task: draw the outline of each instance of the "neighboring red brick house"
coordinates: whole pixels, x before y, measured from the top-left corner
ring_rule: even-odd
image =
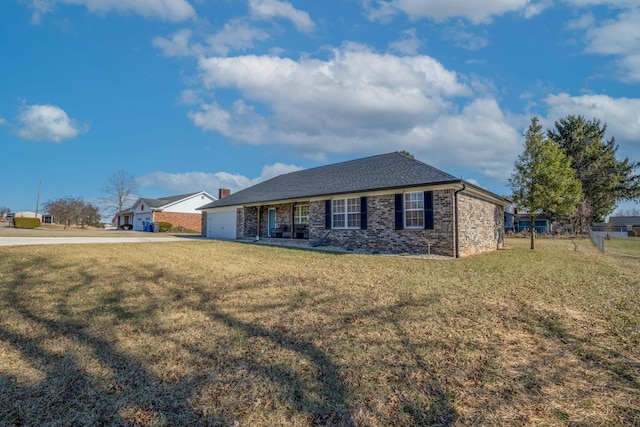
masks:
[[[134,230],[143,231],[143,225],[145,221],[160,222],[165,222],[170,223],[175,227],[181,226],[194,231],[201,232],[202,222],[202,212],[196,209],[205,204],[211,203],[217,199],[205,191],[200,192],[166,197],[156,199],[140,198],[129,208],[117,214],[114,222],[117,227],[127,224],[131,224]]]

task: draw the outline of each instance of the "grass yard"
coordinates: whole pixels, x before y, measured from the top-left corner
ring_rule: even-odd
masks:
[[[605,240],[605,251],[608,252],[618,254],[633,256],[640,258],[640,238],[635,237],[633,238],[613,238]]]
[[[342,255],[215,241],[105,245],[0,247],[0,425],[65,426],[69,425],[372,426],[453,425],[640,425],[640,266],[637,259],[598,253],[588,240],[538,240],[539,249],[531,252],[526,239],[509,239],[505,250],[460,260],[436,261],[380,256]]]

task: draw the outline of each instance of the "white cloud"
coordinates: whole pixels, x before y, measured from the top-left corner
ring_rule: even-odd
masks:
[[[493,16],[499,16],[511,12],[519,12],[526,13],[531,16],[539,12],[531,7],[530,0],[451,0],[447,1],[437,0],[377,0],[374,7],[369,6],[369,1],[365,3],[371,19],[385,19],[394,12],[404,12],[413,19],[422,18],[428,18],[440,21],[456,17],[463,18],[477,24],[490,22]]]
[[[31,19],[31,23],[35,25],[41,24],[42,18],[45,15],[52,12],[55,4],[54,0],[32,0],[30,4],[29,3],[29,8],[33,11]]]
[[[8,124],[7,120],[1,117],[0,118],[0,126],[3,126]]]
[[[618,61],[618,63],[623,69],[628,70],[624,78],[629,81],[636,82],[640,82],[640,53],[633,53],[625,56]]]
[[[125,14],[136,14],[146,18],[151,18],[173,22],[185,21],[196,17],[196,12],[189,2],[185,0],[73,0],[31,0],[30,7],[33,11],[32,20],[33,23],[40,23],[42,16],[52,12],[57,4],[85,6],[92,13],[104,14],[110,12],[115,12]]]
[[[445,168],[470,168],[492,178],[503,179],[509,175],[516,155],[521,149],[521,136],[510,119],[504,115],[495,99],[489,98],[481,98],[473,101],[457,114],[443,115],[430,124],[416,127],[411,134],[406,136],[408,150],[428,163],[440,165]]]
[[[252,180],[253,184],[267,180],[280,175],[297,171],[304,169],[296,165],[289,164],[285,164],[278,162],[271,165],[264,166],[259,177]]]
[[[614,20],[609,20],[605,21],[599,26],[590,28],[587,32],[586,37],[588,41],[587,52],[591,53],[608,54],[626,54],[640,50],[640,25],[637,24],[640,20],[640,10],[633,11],[622,13]]]
[[[195,125],[206,131],[216,131],[224,135],[229,136],[231,132],[230,124],[232,120],[231,114],[218,106],[218,105],[214,103],[212,104],[203,104],[201,111],[193,112],[189,112],[189,118],[193,121]]]
[[[528,19],[540,14],[548,8],[553,7],[553,0],[540,0],[536,2],[529,2],[525,8],[524,13],[524,17]]]
[[[639,6],[637,0],[562,0],[566,3],[572,6],[581,8],[600,5],[605,6],[612,8],[625,9]]]
[[[59,107],[54,105],[31,105],[24,107],[17,119],[19,125],[15,132],[21,139],[54,142],[61,142],[66,139],[70,139],[74,138],[79,134],[87,131],[89,127],[79,125],[76,120],[69,118],[65,111]]]
[[[172,194],[181,194],[200,191],[206,191],[213,195],[217,195],[217,189],[222,188],[228,188],[235,192],[252,184],[251,180],[245,176],[223,172],[214,173],[196,172],[178,173],[154,172],[136,179],[137,182],[140,187],[158,187],[163,189]]]
[[[540,123],[550,129],[555,127],[554,122],[569,115],[583,115],[587,120],[598,119],[602,125],[607,124],[606,138],[614,137],[619,147],[618,157],[636,160],[640,158],[640,98],[614,98],[604,95],[590,95],[572,96],[566,93],[561,93],[556,95],[549,95],[544,101],[548,108],[546,117]]]
[[[489,39],[486,33],[482,35],[473,33],[466,31],[464,22],[460,21],[456,25],[445,28],[442,35],[443,39],[454,41],[458,47],[468,50],[474,51],[479,50],[489,45]]]
[[[201,97],[199,91],[194,89],[186,89],[182,91],[180,96],[176,102],[180,105],[194,105],[203,104],[204,102]]]
[[[309,33],[314,30],[315,25],[306,12],[294,8],[292,3],[275,0],[249,0],[249,7],[251,15],[256,19],[267,20],[280,17],[290,20],[297,29],[302,32]]]
[[[439,62],[429,56],[400,57],[388,54],[379,54],[362,45],[350,44],[333,51],[333,57],[326,61],[307,58],[297,61],[287,58],[263,56],[245,56],[230,58],[209,57],[200,61],[201,77],[206,87],[237,87],[248,97],[263,102],[273,103],[279,111],[291,103],[317,105],[331,110],[356,106],[366,110],[364,114],[377,110],[383,110],[388,113],[400,109],[403,113],[420,112],[437,98],[444,96],[469,96],[471,92],[459,79],[456,73],[445,69]]]
[[[230,88],[239,90],[244,96],[242,102],[236,102],[229,111],[217,104],[203,104],[201,111],[189,113],[196,125],[206,130],[214,130],[237,139],[255,144],[279,141],[283,138],[293,144],[297,141],[312,141],[316,135],[337,137],[342,135],[383,131],[406,132],[417,123],[427,121],[453,108],[447,97],[469,96],[473,93],[458,77],[456,73],[447,70],[438,62],[428,56],[402,57],[375,53],[362,46],[350,45],[334,51],[334,56],[330,60],[304,59],[297,61],[286,58],[263,56],[220,57],[204,58],[199,61],[202,82],[207,89]],[[252,104],[266,107],[268,114],[258,114]],[[302,142],[306,146],[314,145],[309,142]]]
[[[586,44],[585,51],[587,53],[602,55],[612,55],[618,58],[617,62],[618,77],[623,80],[633,82],[640,82],[640,24],[640,9],[631,9],[620,12],[616,18],[600,22],[596,21],[592,14],[588,13],[575,20],[567,22],[567,29],[585,31],[584,39]],[[611,6],[623,7],[626,2],[593,2],[606,4],[613,3]],[[581,5],[587,1],[582,2],[572,1]]]
[[[413,55],[417,53],[422,44],[421,40],[417,38],[416,33],[416,29],[412,28],[402,32],[401,38],[395,41],[390,43],[390,47],[394,50],[400,53],[408,55]]]
[[[247,105],[243,100],[237,100],[233,105],[230,111],[223,110],[216,102],[209,104],[204,103],[200,105],[200,111],[190,111],[188,115],[195,125],[201,128],[205,131],[214,131],[231,138],[257,145],[265,142],[263,140],[268,133],[267,125],[265,119],[261,116],[255,113],[254,108]]]
[[[517,13],[527,19],[534,17],[559,3],[552,0],[451,0],[447,1],[437,0],[361,0],[369,19],[385,21],[397,13],[404,13],[412,20],[423,18],[432,19],[438,21],[444,21],[454,18],[462,18],[474,24],[483,24],[490,23],[494,17],[502,16],[508,13]],[[575,8],[583,8],[597,6],[606,6],[612,9],[631,9],[638,6],[638,0],[562,0],[563,3]]]
[[[279,163],[263,166],[261,176],[254,178],[249,178],[242,175],[225,172],[208,173],[202,172],[173,173],[159,172],[155,172],[136,179],[139,187],[159,187],[170,193],[176,194],[202,191],[206,191],[216,196],[218,188],[229,188],[233,193],[281,174],[297,171],[302,169],[301,167],[294,165]]]
[[[202,36],[204,40],[202,43],[193,41],[194,37],[193,31],[189,29],[183,29],[176,32],[168,38],[161,37],[157,37],[152,41],[153,45],[160,49],[165,56],[174,57],[186,57],[191,56],[196,57],[213,54],[225,56],[234,51],[243,51],[254,48],[256,41],[267,41],[270,37],[268,33],[260,29],[256,28],[241,20],[231,20],[225,24],[221,30],[213,34]]]
[[[223,29],[215,34],[208,36],[207,41],[209,48],[209,52],[225,56],[231,51],[242,51],[256,47],[253,41],[264,41],[270,38],[268,33],[260,29],[256,28],[241,20],[232,20],[224,25]]]
[[[636,146],[636,150],[640,149],[640,113],[640,98],[614,98],[604,95],[592,95],[572,96],[566,93],[561,93],[556,95],[549,95],[544,101],[548,107],[546,126],[552,127],[554,121],[569,115],[581,115],[588,119],[596,118],[607,124],[608,128],[607,135],[615,136],[617,141],[624,145],[631,144]]]
[[[233,89],[242,95],[229,107],[218,102],[203,103],[188,114],[194,124],[206,131],[218,132],[229,138],[254,145],[281,144],[290,147],[294,153],[323,161],[330,154],[365,154],[407,149],[422,160],[445,167],[471,167],[491,177],[507,177],[521,143],[520,133],[510,117],[506,117],[491,94],[492,85],[473,77],[460,76],[429,56],[400,56],[376,53],[365,46],[350,44],[334,50],[332,58],[325,60],[304,57],[299,60],[267,56],[212,57],[200,59],[199,66],[203,89],[213,97],[218,89]],[[479,99],[470,99],[479,92],[483,96]]]
[[[204,48],[198,44],[191,44],[190,42],[192,35],[192,31],[189,29],[182,29],[173,34],[170,38],[156,37],[152,42],[153,45],[162,50],[165,56],[176,57],[196,56],[204,52]]]
[[[595,16],[591,13],[587,13],[574,20],[569,21],[567,24],[567,28],[571,30],[585,30],[594,26],[595,24]]]

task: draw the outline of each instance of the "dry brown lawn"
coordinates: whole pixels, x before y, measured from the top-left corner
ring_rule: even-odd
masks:
[[[617,238],[605,239],[605,251],[612,254],[632,256],[636,257],[640,260],[640,237],[630,237],[628,238]]]
[[[588,240],[538,240],[539,250],[527,250],[528,241],[513,239],[505,250],[460,260],[436,261],[369,255],[343,255],[215,241],[105,245],[67,245],[0,248],[0,425],[66,426],[70,425],[371,426],[451,425],[640,425],[640,273],[637,259],[597,253]]]

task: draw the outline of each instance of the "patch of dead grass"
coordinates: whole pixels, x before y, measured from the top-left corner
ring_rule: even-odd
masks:
[[[509,239],[506,250],[450,262],[362,255],[342,255],[212,241],[181,243],[0,248],[0,406],[0,424],[52,425],[95,424],[134,425],[354,425],[373,426],[418,425],[635,425],[640,423],[640,276],[632,259],[598,254],[587,241],[538,240],[539,250],[527,250],[528,240]]]

